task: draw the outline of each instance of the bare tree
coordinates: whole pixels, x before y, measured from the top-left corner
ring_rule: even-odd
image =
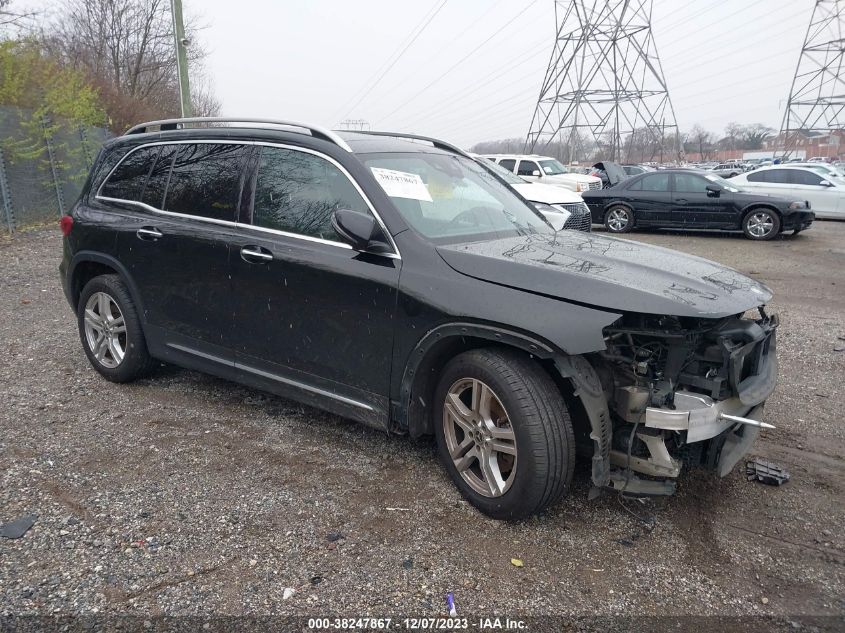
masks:
[[[30,22],[36,15],[36,11],[25,11],[14,9],[12,0],[0,0],[0,39],[4,39],[11,30],[28,26]]]
[[[84,69],[100,92],[113,130],[120,131],[141,119],[179,116],[178,81],[169,0],[62,0],[57,17],[45,35],[45,45],[66,61]],[[191,43],[188,49],[191,71],[197,72],[206,53],[197,42],[197,26],[189,23],[185,33]],[[203,107],[215,106],[210,91],[200,91]]]
[[[700,125],[696,124],[689,133],[687,137],[687,142],[693,147],[694,151],[697,151],[702,159],[705,159],[709,155],[712,150],[713,134],[705,129]]]
[[[762,148],[763,141],[773,134],[774,130],[769,127],[759,123],[743,126],[742,132],[743,148],[751,150]]]

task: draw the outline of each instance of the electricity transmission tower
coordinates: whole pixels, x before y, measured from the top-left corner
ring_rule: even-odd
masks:
[[[792,84],[781,128],[780,139],[784,147],[784,156],[789,156],[795,149],[800,136],[843,129],[845,101],[845,83],[842,76],[843,56],[845,52],[845,38],[843,34],[843,11],[845,7],[845,0],[816,0]]]
[[[651,29],[652,0],[555,0],[556,38],[526,141],[526,150],[543,153],[553,143],[558,143],[557,154],[566,161],[584,160],[594,156],[608,160],[677,160],[681,154],[680,136]]]

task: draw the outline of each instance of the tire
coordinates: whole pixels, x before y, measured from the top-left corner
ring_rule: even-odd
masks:
[[[565,495],[570,490],[575,460],[575,443],[571,419],[557,386],[536,362],[515,351],[488,348],[465,352],[451,360],[444,369],[435,393],[434,425],[440,459],[455,484],[467,500],[480,511],[495,519],[518,520],[539,512]],[[487,425],[468,424],[474,435],[465,432],[469,418],[462,418],[463,425],[457,422],[454,414],[446,414],[447,407],[461,415],[467,411],[480,412]],[[492,449],[488,461],[500,476],[488,478],[481,469],[480,451]],[[492,394],[486,406],[472,407],[477,394],[481,402],[485,393]],[[496,446],[512,448],[514,455],[497,451]],[[453,405],[456,396],[465,406],[461,412]],[[491,427],[496,436],[491,439]],[[457,462],[464,462],[460,470]]]
[[[743,219],[742,226],[743,232],[748,239],[760,241],[770,240],[779,234],[781,224],[780,219],[777,213],[769,209],[763,208],[757,208],[748,212]]]
[[[118,275],[101,275],[90,280],[82,290],[77,308],[78,328],[83,348],[90,363],[107,380],[120,383],[131,381],[149,373],[158,364],[149,355],[138,315],[127,288]],[[103,319],[104,312],[108,317]]]
[[[614,205],[607,210],[604,219],[604,225],[608,232],[620,234],[629,232],[633,229],[635,220],[633,211],[624,205]]]

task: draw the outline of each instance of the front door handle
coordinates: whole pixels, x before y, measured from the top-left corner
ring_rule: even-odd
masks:
[[[679,198],[674,201],[677,203],[683,205],[687,204],[688,200],[683,198]]]
[[[248,263],[265,263],[274,259],[273,255],[266,249],[256,246],[245,246],[240,249],[241,258]]]
[[[136,236],[140,239],[147,241],[155,241],[162,237],[163,237],[163,233],[154,227],[142,227],[136,231]]]

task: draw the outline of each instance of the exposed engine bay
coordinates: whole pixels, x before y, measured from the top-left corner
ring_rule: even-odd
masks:
[[[683,466],[710,468],[725,477],[752,445],[761,428],[774,428],[761,420],[764,400],[774,391],[777,373],[775,332],[778,324],[777,316],[769,316],[761,306],[752,319],[737,315],[720,319],[706,319],[628,314],[604,330],[607,348],[590,359],[601,383],[611,420],[612,432],[606,447],[609,470],[606,485],[632,494],[651,495],[673,494],[675,481]]]

